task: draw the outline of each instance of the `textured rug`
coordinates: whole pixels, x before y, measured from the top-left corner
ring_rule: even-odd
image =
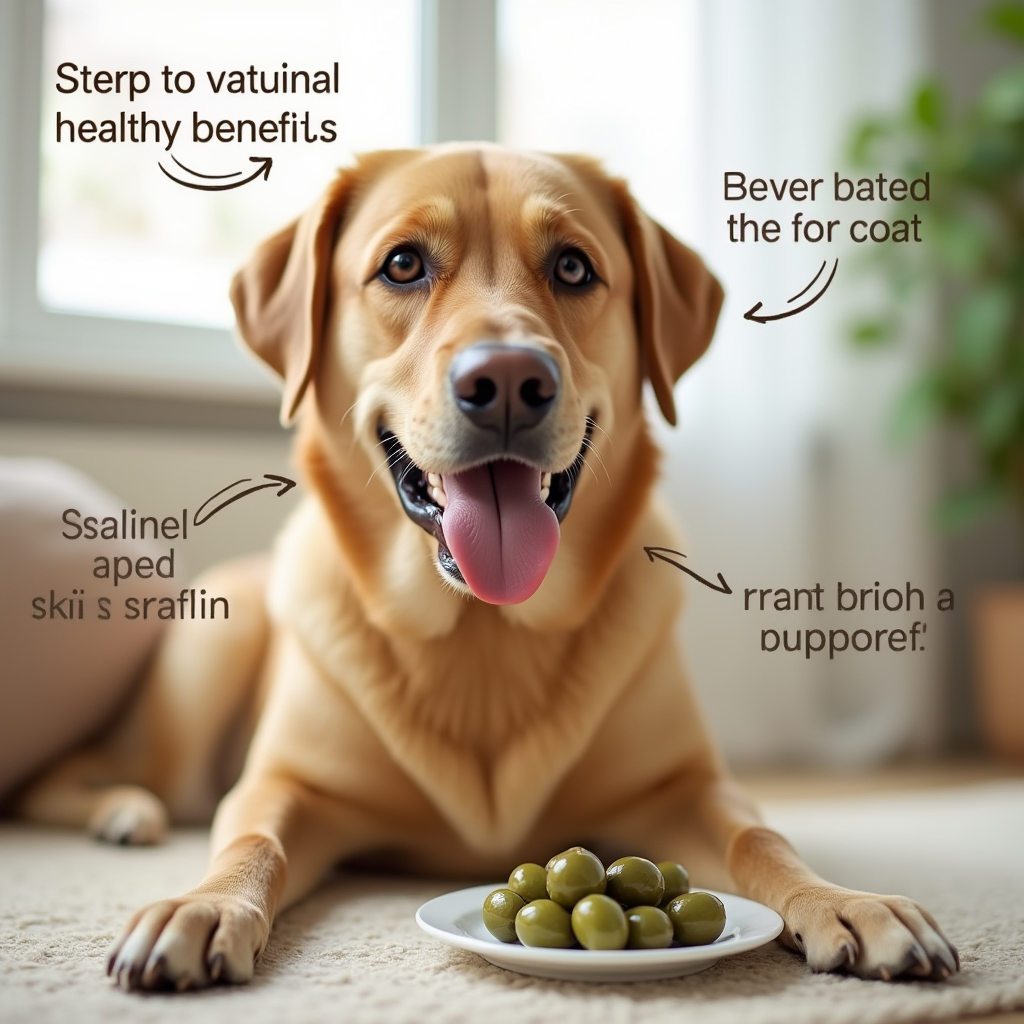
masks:
[[[448,947],[422,934],[412,919],[418,904],[454,885],[339,874],[310,899],[281,917],[251,986],[178,996],[126,994],[111,987],[103,973],[104,952],[127,915],[143,903],[190,888],[205,867],[205,834],[194,831],[176,831],[167,847],[143,850],[105,847],[74,834],[7,823],[0,828],[0,1021],[13,1022],[241,1022],[245,1024],[332,1020],[389,1024],[483,1020],[491,1024],[623,1024],[679,1021],[808,1024],[815,1022],[870,1024],[945,1019],[1024,1008],[1024,783],[1002,783],[934,793],[828,801],[797,801],[767,805],[768,820],[787,833],[811,864],[828,877],[852,887],[905,893],[929,906],[960,951],[964,970],[947,983],[903,982],[889,985],[810,973],[800,959],[775,944],[728,959],[699,975],[668,981],[606,985],[546,981],[507,973],[469,953]]]

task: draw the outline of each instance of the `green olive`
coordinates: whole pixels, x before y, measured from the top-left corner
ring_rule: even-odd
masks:
[[[546,881],[546,870],[536,863],[524,863],[516,867],[509,876],[508,889],[521,896],[526,902],[547,898]]]
[[[611,897],[600,894],[585,895],[578,901],[572,911],[571,919],[572,929],[579,943],[589,950],[619,950],[625,948],[630,932],[626,917],[620,905]]]
[[[606,888],[606,878],[603,864],[595,854],[581,847],[575,847],[561,854],[551,862],[546,874],[546,883],[547,893],[550,899],[568,909],[573,908],[578,901],[587,895],[604,893]]]
[[[674,935],[673,924],[665,912],[657,907],[646,905],[630,908],[625,914],[629,930],[628,949],[648,949],[665,948],[671,945]]]
[[[627,907],[642,905],[656,906],[661,903],[665,892],[665,881],[658,867],[650,861],[636,856],[629,856],[618,859],[609,866],[606,873],[607,881],[606,893]]]
[[[522,945],[536,947],[561,948],[570,948],[575,945],[570,914],[566,909],[549,899],[540,899],[525,905],[517,914],[515,920],[515,932]]]
[[[681,864],[666,861],[656,864],[665,879],[665,890],[662,900],[666,903],[677,896],[690,891],[690,882],[688,872]]]
[[[580,849],[580,847],[576,847],[574,848],[566,849],[552,856],[545,864],[545,872],[547,872],[559,858],[565,856],[566,853],[570,852],[570,849]]]
[[[676,941],[683,946],[705,945],[715,941],[723,932],[726,921],[726,912],[723,903],[716,897],[709,893],[697,891],[684,894],[676,897],[667,904],[666,911],[672,923]]]
[[[501,888],[490,893],[483,902],[482,914],[484,923],[488,931],[496,938],[503,942],[515,942],[517,937],[515,926],[516,915],[526,906],[526,901],[511,889]]]

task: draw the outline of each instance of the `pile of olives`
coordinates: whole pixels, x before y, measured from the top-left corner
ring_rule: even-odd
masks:
[[[615,861],[606,869],[597,855],[582,847],[574,847],[552,857],[544,868],[534,863],[521,864],[512,871],[507,887],[493,890],[484,901],[482,915],[487,930],[500,941],[535,947],[574,948],[577,944],[589,950],[648,949],[708,944],[721,936],[727,919],[723,902],[708,892],[690,892],[688,872],[675,862],[654,863],[642,857],[628,856]]]

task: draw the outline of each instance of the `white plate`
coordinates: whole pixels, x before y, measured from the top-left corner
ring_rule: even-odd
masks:
[[[548,949],[501,942],[487,931],[482,918],[482,905],[486,896],[504,882],[464,889],[435,898],[422,905],[416,913],[417,924],[427,933],[449,944],[475,952],[497,966],[521,973],[556,979],[607,982],[651,980],[692,974],[707,969],[723,957],[754,949],[775,938],[783,928],[782,918],[769,908],[750,900],[733,895],[715,892],[725,905],[727,917],[725,930],[718,940],[709,945],[651,950],[600,951]]]

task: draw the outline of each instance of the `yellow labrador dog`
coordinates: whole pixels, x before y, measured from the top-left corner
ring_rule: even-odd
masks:
[[[958,958],[929,915],[909,899],[846,890],[815,876],[730,781],[694,702],[672,629],[682,602],[680,574],[652,571],[643,545],[677,546],[673,527],[651,494],[658,461],[640,406],[643,380],[650,380],[664,416],[674,423],[673,384],[710,342],[723,293],[700,259],[639,210],[624,185],[587,159],[516,153],[492,146],[450,146],[367,155],[340,175],[312,211],[262,245],[233,283],[241,338],[283,378],[283,419],[300,418],[298,457],[311,495],[279,538],[272,562],[225,566],[207,586],[231,597],[229,622],[181,621],[171,627],[139,698],[104,742],[58,765],[23,796],[20,811],[36,820],[80,824],[113,841],[158,841],[168,820],[207,820],[234,774],[226,748],[247,749],[242,773],[215,811],[210,872],[193,891],[141,908],[130,920],[110,953],[109,970],[122,986],[191,988],[250,979],[277,912],[310,893],[331,865],[357,858],[419,873],[495,878],[577,842],[684,862],[700,883],[735,890],[776,908],[786,921],[783,938],[817,970],[846,969],[864,977],[948,977]]]

